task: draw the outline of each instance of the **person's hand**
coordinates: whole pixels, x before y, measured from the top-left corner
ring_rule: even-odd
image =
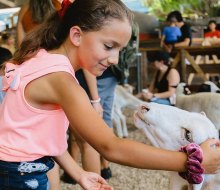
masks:
[[[200,145],[203,151],[203,159],[202,166],[204,167],[205,171],[205,173],[212,174],[218,172],[216,171],[220,169],[220,141],[213,139],[209,139]]]
[[[98,103],[93,103],[92,105],[96,112],[102,117],[103,117],[103,109],[101,104],[99,103],[101,102],[96,102]]]
[[[167,45],[165,43],[163,47],[166,52],[171,53],[173,49],[173,45]]]
[[[89,190],[114,190],[112,189],[114,188],[107,184],[107,183],[101,176],[95,173],[91,172],[86,172],[85,170],[81,176],[78,182],[81,186],[82,187],[84,188],[82,189]]]
[[[153,98],[153,93],[149,91],[145,92],[147,93],[143,93],[143,97],[145,101],[148,101]]]

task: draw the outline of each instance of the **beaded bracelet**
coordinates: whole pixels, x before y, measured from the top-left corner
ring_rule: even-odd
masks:
[[[191,143],[187,145],[182,147],[181,146],[180,152],[184,152],[187,154],[188,158],[186,165],[187,171],[185,172],[180,172],[179,175],[183,178],[187,180],[190,184],[199,184],[203,181],[203,177],[202,175],[204,172],[205,171],[201,164],[203,159],[203,154],[202,150],[200,146],[194,143]]]
[[[101,100],[100,96],[98,99],[94,100],[90,100],[90,101],[92,104],[97,103],[99,103]]]

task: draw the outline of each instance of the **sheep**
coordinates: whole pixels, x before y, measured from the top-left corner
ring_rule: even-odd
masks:
[[[207,92],[220,93],[220,89],[219,88],[214,82],[210,81],[205,81],[200,87],[198,91],[199,92]]]
[[[184,95],[183,90],[184,83],[180,83],[177,88],[176,93],[176,104],[175,106],[182,109],[193,112],[205,112],[205,113],[207,116],[214,124],[217,129],[220,130],[220,94],[218,93],[206,92],[202,92],[194,94],[188,95]]]
[[[126,119],[125,115],[123,113],[123,109],[128,108],[133,112],[138,106],[138,105],[142,103],[142,101],[137,98],[133,95],[132,94],[131,90],[130,90],[126,87],[119,85],[117,85],[115,91],[115,95],[113,105],[112,114],[112,118],[113,124],[116,129],[116,133],[118,137],[127,137],[128,135],[128,133]]]
[[[170,150],[179,150],[181,146],[184,146],[192,142],[200,144],[209,138],[213,138],[218,139],[218,133],[215,127],[211,121],[202,113],[198,113],[190,112],[183,110],[173,106],[169,106],[155,103],[143,103],[135,113],[134,116],[134,122],[136,127],[142,130],[153,146],[162,148]],[[213,181],[214,175],[204,175],[204,179],[203,183],[196,185],[190,185],[177,174],[177,172],[171,172],[170,184],[169,189],[172,190],[182,189],[183,187],[187,186],[192,189],[197,190],[210,188],[211,189],[218,189],[216,188],[211,188],[215,185]]]

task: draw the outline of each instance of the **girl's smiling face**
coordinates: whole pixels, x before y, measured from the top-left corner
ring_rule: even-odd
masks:
[[[127,20],[123,21],[115,19],[111,19],[101,30],[97,31],[87,32],[82,32],[80,39],[80,44],[78,50],[78,58],[80,63],[80,67],[86,69],[96,76],[100,76],[110,65],[117,64],[119,59],[119,52],[122,48],[126,46],[131,36],[131,25]]]

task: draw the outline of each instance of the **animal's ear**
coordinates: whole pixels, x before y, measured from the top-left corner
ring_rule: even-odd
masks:
[[[206,117],[206,113],[202,111],[202,112],[199,113],[203,115]]]

